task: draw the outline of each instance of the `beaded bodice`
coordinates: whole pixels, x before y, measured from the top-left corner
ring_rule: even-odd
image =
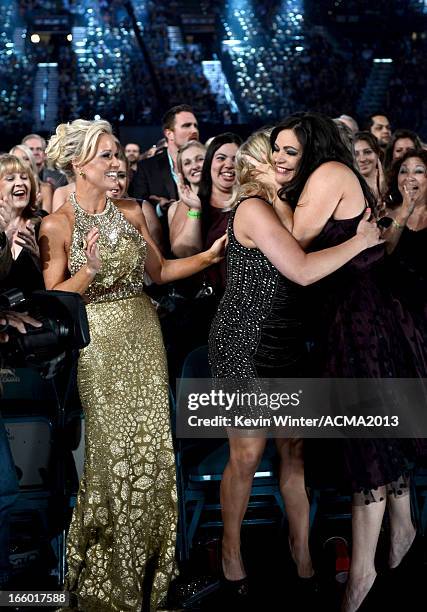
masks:
[[[234,233],[234,219],[238,204],[231,212],[228,226],[227,271],[227,286],[211,328],[209,350],[213,376],[219,378],[254,378],[261,376],[271,377],[289,375],[290,370],[299,360],[302,353],[299,289],[293,282],[283,276],[259,249],[245,247],[237,239]]]
[[[73,193],[70,197],[70,201],[74,209],[75,219],[69,257],[69,271],[73,276],[86,262],[84,247],[87,233],[94,227],[98,227],[99,233],[98,241],[100,257],[102,263],[100,271],[96,275],[85,295],[88,302],[103,302],[132,297],[143,293],[143,287],[144,265],[147,253],[147,245],[144,239],[134,226],[128,221],[116,205],[108,198],[103,212],[98,214],[90,214],[79,206]]]

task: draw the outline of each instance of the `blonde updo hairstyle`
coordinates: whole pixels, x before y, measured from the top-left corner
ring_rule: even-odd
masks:
[[[97,149],[99,137],[103,134],[112,135],[112,128],[109,122],[102,120],[88,120],[78,119],[71,122],[58,125],[56,132],[50,139],[47,146],[46,153],[48,164],[62,171],[68,177],[74,177],[76,173],[74,165],[83,166],[94,158]]]
[[[0,179],[9,174],[27,174],[30,181],[30,195],[28,204],[23,210],[21,214],[22,218],[29,219],[38,211],[37,200],[37,192],[38,190],[35,177],[29,166],[22,159],[10,154],[4,154],[0,156]]]
[[[259,179],[260,171],[252,164],[248,157],[253,159],[263,164],[267,163],[273,165],[272,153],[270,141],[270,135],[273,128],[264,128],[252,134],[239,148],[236,155],[236,182],[230,202],[230,208],[234,207],[242,198],[251,197],[260,197],[270,202],[274,201],[276,194],[276,190],[275,186]]]

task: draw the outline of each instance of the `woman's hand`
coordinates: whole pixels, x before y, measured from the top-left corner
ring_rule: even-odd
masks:
[[[370,248],[384,242],[381,236],[381,229],[377,226],[375,218],[369,221],[371,214],[371,209],[367,208],[362,219],[358,225],[356,234],[360,238],[365,242],[365,248]]]
[[[38,245],[35,234],[35,227],[33,223],[27,222],[25,228],[18,230],[15,240],[15,244],[20,246],[27,251],[34,259],[39,260],[40,256],[39,246]]]
[[[403,186],[404,193],[403,198],[401,209],[400,211],[405,221],[410,217],[415,208],[419,194],[414,188],[416,184],[408,180]]]
[[[190,209],[201,210],[201,203],[200,199],[196,193],[192,189],[189,185],[185,184],[184,180],[182,175],[180,173],[179,177],[178,186],[177,184],[178,189],[179,199]]]
[[[242,157],[245,161],[245,162],[255,167],[257,173],[260,180],[271,184],[277,187],[275,177],[275,172],[274,168],[270,163],[266,162],[260,162],[251,156],[246,154]]]
[[[12,217],[12,206],[8,198],[0,194],[0,231],[2,232],[6,231],[11,221]]]
[[[37,328],[42,326],[42,323],[31,317],[26,313],[21,313],[12,311],[0,312],[0,326],[4,328],[0,332],[0,344],[9,341],[9,336],[4,330],[5,326],[9,326],[14,328],[18,330],[21,334],[26,334],[27,332],[25,324],[30,325]]]
[[[227,234],[225,234],[215,241],[212,245],[206,252],[208,254],[210,265],[220,262],[223,258],[225,253],[225,249],[228,243]]]
[[[95,276],[97,272],[101,269],[102,264],[99,253],[99,246],[97,242],[99,238],[99,232],[98,228],[94,227],[87,233],[84,246],[84,251],[86,256],[87,264],[88,271]]]

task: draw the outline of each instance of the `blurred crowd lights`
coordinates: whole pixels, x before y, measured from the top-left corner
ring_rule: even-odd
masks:
[[[33,33],[32,35],[31,33],[30,39],[33,44],[37,44],[41,42],[41,38],[39,34],[37,33]],[[68,42],[72,42],[73,40],[73,36],[70,32],[68,35],[67,33],[66,39]],[[23,38],[25,38],[25,35],[22,35]],[[8,46],[8,45],[9,44],[5,45]]]

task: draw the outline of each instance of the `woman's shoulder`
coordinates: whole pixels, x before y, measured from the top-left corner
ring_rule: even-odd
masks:
[[[112,203],[123,212],[134,213],[141,212],[141,206],[136,199],[132,198],[122,198],[120,199],[111,199]]]
[[[250,196],[245,196],[237,200],[236,204],[233,208],[234,210],[238,208],[246,208],[250,206],[266,207],[264,206],[272,207],[272,203],[265,198],[259,195],[252,195]]]
[[[46,231],[50,232],[55,231],[60,231],[68,228],[72,226],[73,220],[73,211],[71,205],[68,206],[66,202],[64,205],[54,212],[50,214],[44,215],[41,221],[41,231]]]
[[[122,199],[113,199],[111,200],[114,206],[124,215],[125,219],[139,231],[141,230],[141,226],[145,227],[146,224],[145,219],[141,206],[136,199],[132,198],[124,198]]]
[[[355,172],[348,166],[345,163],[333,160],[323,163],[314,170],[310,176],[309,180],[313,178],[318,179],[318,178],[322,179],[326,177],[329,179],[336,178],[341,180],[345,177],[356,177]]]
[[[237,215],[238,218],[244,218],[251,222],[252,222],[259,218],[259,213],[265,213],[270,210],[274,214],[273,206],[268,201],[261,197],[255,196],[251,196],[237,201],[235,206],[231,210],[232,215]]]
[[[329,194],[328,197],[335,194],[353,194],[359,191],[360,187],[360,182],[354,171],[344,163],[336,161],[327,161],[314,170],[307,180],[300,198],[303,199],[303,194],[314,192],[319,193]]]
[[[41,181],[40,183],[40,187],[42,191],[51,193],[52,195],[54,191],[52,184],[48,182],[44,181]]]

